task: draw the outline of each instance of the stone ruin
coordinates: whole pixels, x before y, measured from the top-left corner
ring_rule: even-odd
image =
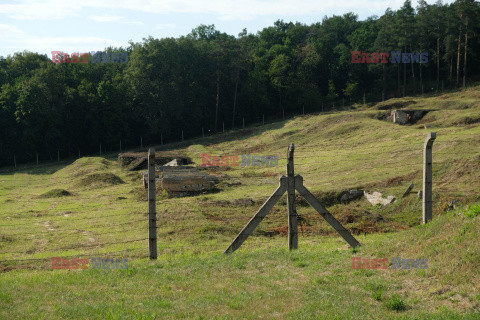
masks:
[[[398,124],[400,125],[413,124],[415,123],[424,117],[429,111],[430,110],[392,110],[389,118],[391,118],[393,122]]]

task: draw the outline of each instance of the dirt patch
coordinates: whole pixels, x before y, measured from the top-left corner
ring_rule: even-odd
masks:
[[[123,184],[124,182],[121,178],[116,175],[112,173],[94,173],[96,174],[91,174],[80,180],[77,184],[79,186],[97,187],[100,186],[109,186],[114,185]]]
[[[54,198],[67,196],[71,196],[72,194],[68,191],[64,189],[53,189],[49,191],[38,196],[38,198]]]

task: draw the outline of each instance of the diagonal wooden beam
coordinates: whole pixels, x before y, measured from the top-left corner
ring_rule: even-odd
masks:
[[[254,216],[247,224],[232,242],[228,248],[223,253],[231,253],[238,249],[259,224],[278,201],[285,192],[287,188],[287,184],[286,177],[282,176],[279,180],[279,186],[266,202],[262,206]]]
[[[342,226],[339,221],[334,218],[329,211],[325,209],[317,199],[304,187],[303,182],[303,177],[298,174],[295,178],[295,188],[318,213],[339,233],[347,242],[350,246],[354,248],[361,245],[351,234],[351,233]]]

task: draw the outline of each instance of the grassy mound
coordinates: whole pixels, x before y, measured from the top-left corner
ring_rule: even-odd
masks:
[[[104,186],[109,186],[114,185],[123,184],[124,182],[121,178],[116,175],[112,173],[96,173],[88,175],[80,180],[77,184],[79,186],[87,187]]]
[[[69,177],[67,178],[84,176],[90,173],[95,172],[106,170],[110,167],[112,162],[104,158],[100,157],[85,157],[80,159],[79,159],[62,169],[56,172],[53,176],[57,178],[62,177]]]
[[[40,198],[54,198],[66,196],[70,196],[71,194],[70,192],[64,189],[53,189],[49,191],[38,196]]]

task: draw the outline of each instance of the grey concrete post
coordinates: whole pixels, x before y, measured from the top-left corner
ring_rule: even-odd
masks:
[[[293,143],[289,145],[287,157],[288,161],[287,166],[287,195],[288,217],[288,236],[289,250],[298,249],[298,225],[296,209],[295,204],[295,188],[294,165],[294,145]]]
[[[423,180],[423,195],[422,202],[423,222],[424,224],[432,220],[432,149],[433,143],[436,138],[436,132],[430,132],[427,137],[424,144],[424,157]]]

